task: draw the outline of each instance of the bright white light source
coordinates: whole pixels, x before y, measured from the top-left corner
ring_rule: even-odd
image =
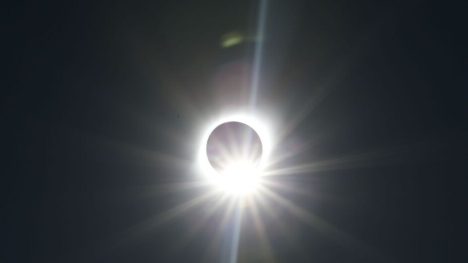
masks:
[[[257,119],[243,115],[237,115],[233,116],[225,117],[213,122],[206,130],[201,141],[198,157],[198,161],[202,174],[215,189],[227,194],[237,196],[243,196],[247,194],[255,193],[256,189],[260,186],[262,175],[270,149],[271,143],[265,126]],[[258,148],[252,149],[246,146],[255,145],[257,148],[259,143],[247,139],[240,142],[235,139],[240,136],[229,132],[231,130],[226,131],[226,139],[217,140],[217,143],[224,144],[220,151],[214,151],[218,156],[208,156],[207,149],[210,136],[214,130],[226,123],[234,123],[235,121],[241,126],[245,126],[256,134],[261,146],[260,153],[258,155]],[[231,132],[236,133],[240,129],[232,129]],[[215,159],[219,165],[214,165],[213,159]]]
[[[233,160],[233,161],[227,168],[220,172],[218,178],[217,185],[220,189],[226,193],[234,195],[242,195],[252,193],[257,189],[259,182],[260,178],[260,171],[258,170],[256,165],[244,160],[238,161]]]

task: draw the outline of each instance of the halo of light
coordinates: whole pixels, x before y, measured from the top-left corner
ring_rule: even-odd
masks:
[[[249,114],[237,113],[222,116],[210,122],[203,131],[201,138],[197,156],[197,161],[199,170],[204,179],[217,190],[223,193],[238,196],[253,193],[261,183],[264,169],[267,166],[272,147],[272,142],[270,130],[265,121],[257,116]],[[236,176],[224,176],[214,169],[210,164],[206,150],[208,139],[213,130],[220,125],[227,122],[240,122],[249,126],[256,131],[262,143],[263,151],[259,161],[254,168],[248,164],[237,162],[233,163],[232,167],[226,171],[227,174],[236,173]]]

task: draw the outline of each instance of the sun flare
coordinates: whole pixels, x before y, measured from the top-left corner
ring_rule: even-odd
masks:
[[[256,193],[262,182],[263,173],[271,150],[271,140],[270,134],[263,123],[257,118],[250,116],[238,114],[220,118],[208,125],[201,139],[198,155],[198,163],[202,175],[216,190],[228,195],[237,196],[244,196],[250,194]]]

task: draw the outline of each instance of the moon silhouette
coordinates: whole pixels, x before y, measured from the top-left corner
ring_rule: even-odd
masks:
[[[217,126],[211,133],[208,138],[206,148],[206,152],[210,165],[218,172],[223,170],[233,162],[240,161],[246,161],[256,165],[262,156],[263,146],[260,138],[257,132],[253,128],[243,122],[232,121],[230,122],[225,122]]]

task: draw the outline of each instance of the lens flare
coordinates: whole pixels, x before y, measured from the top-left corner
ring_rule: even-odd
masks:
[[[257,169],[256,165],[250,162],[242,160],[233,160],[229,166],[224,169],[220,172],[220,177],[218,182],[218,186],[226,193],[234,195],[242,195],[254,192],[258,186],[260,178],[258,169]]]
[[[199,164],[203,175],[207,180],[211,184],[218,190],[226,194],[238,196],[255,193],[261,183],[263,172],[270,149],[270,140],[265,128],[256,118],[239,115],[218,119],[208,127],[201,141],[199,156]]]

